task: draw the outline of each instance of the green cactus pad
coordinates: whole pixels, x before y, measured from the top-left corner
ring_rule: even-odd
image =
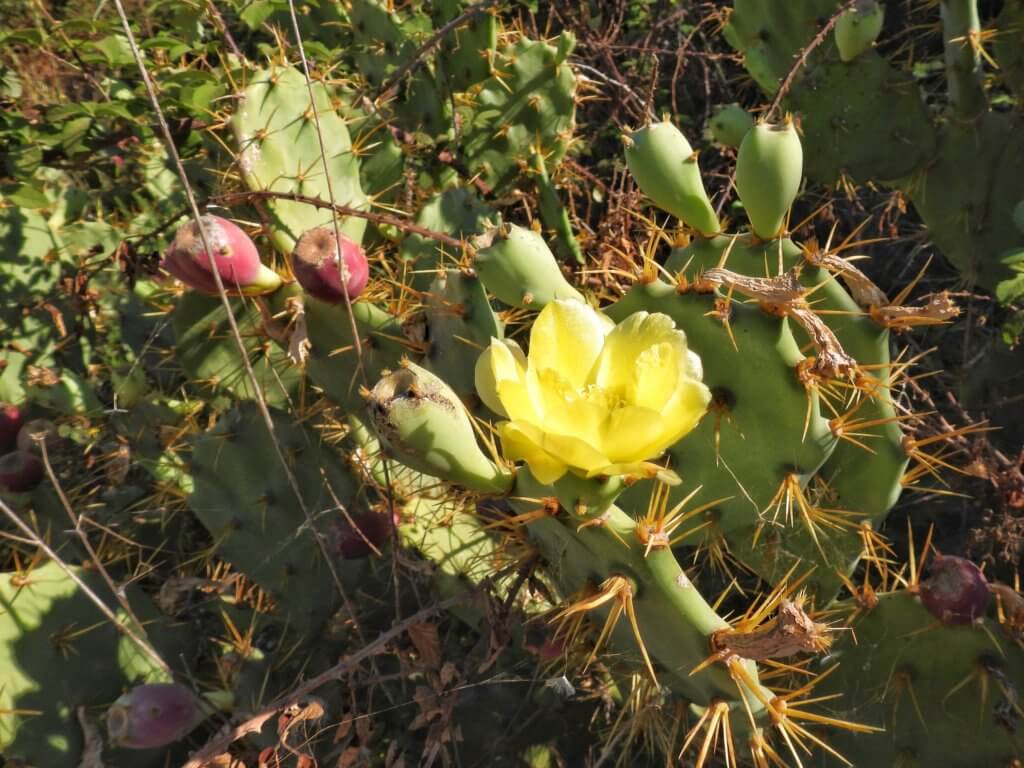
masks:
[[[428,294],[426,313],[428,350],[424,358],[424,366],[447,382],[462,399],[475,398],[474,367],[481,350],[489,344],[492,338],[502,338],[503,325],[493,312],[482,282],[476,276],[456,270],[447,270],[436,278]]]
[[[212,537],[216,552],[277,599],[279,615],[309,639],[342,602],[316,537],[321,537],[330,553],[332,525],[342,519],[341,506],[351,509],[357,502],[358,484],[337,455],[323,445],[318,432],[278,410],[271,411],[275,435],[302,492],[302,501],[311,515],[315,530],[310,530],[302,505],[294,493],[255,402],[243,402],[220,419],[215,427],[199,437],[194,448],[191,465],[195,487],[188,504]],[[343,584],[351,583],[366,568],[365,561],[333,561]]]
[[[190,380],[218,389],[225,389],[240,399],[254,398],[256,394],[247,375],[221,301],[218,297],[209,297],[190,291],[182,296],[174,309],[172,320],[176,341],[174,349],[177,361]],[[285,353],[262,334],[263,318],[252,299],[237,298],[229,300],[258,384],[268,402],[275,405],[283,404],[294,394],[301,379],[301,371],[293,365]],[[301,293],[296,283],[280,290],[267,300],[272,312],[282,310],[287,297]]]
[[[7,573],[0,575],[0,750],[6,759],[49,768],[78,768],[83,746],[82,731],[76,715],[77,707],[98,708],[109,704],[134,682],[167,682],[161,669],[127,637],[116,631],[91,600],[55,563],[49,562],[25,574]],[[183,627],[173,628],[162,621],[154,606],[136,586],[126,588],[126,596],[141,621],[152,644],[167,662],[174,665],[182,654],[187,655],[187,635]],[[122,621],[128,621],[97,572],[74,567],[75,574],[102,599]],[[137,753],[132,765],[164,764],[159,755]],[[112,764],[127,765],[128,757],[118,752],[106,755]]]
[[[1020,716],[1017,689],[1024,677],[1024,656],[1018,643],[1013,642],[996,622],[986,619],[977,626],[942,626],[908,591],[879,595],[878,604],[854,621],[851,632],[837,632],[835,645],[823,665],[839,664],[838,670],[814,689],[814,696],[842,695],[829,704],[835,716],[884,728],[884,733],[852,734],[838,729],[829,735],[829,743],[855,765],[948,766],[952,768],[972,768],[976,766],[1010,766],[1024,751],[1013,726]]]
[[[495,57],[493,73],[488,79],[476,84],[467,92],[473,100],[473,107],[459,107],[463,133],[462,152],[469,169],[480,177],[497,195],[506,192],[529,163],[535,151],[542,154],[548,169],[553,169],[566,153],[575,123],[576,78],[566,60],[575,42],[570,32],[562,32],[557,47],[541,42],[525,39],[499,49]]]
[[[323,154],[305,77],[297,69],[280,67],[256,71],[242,95],[242,100],[231,122],[239,150],[238,163],[247,186],[252,190],[300,194],[329,201],[337,203],[363,209],[368,203],[361,187],[358,160],[352,151],[348,127],[336,110],[334,99],[322,83],[314,82],[312,88],[324,149]],[[311,229],[332,224],[332,210],[289,200],[273,199],[266,202],[271,218],[271,237],[282,254],[290,254],[300,236]],[[341,231],[357,242],[361,242],[365,228],[365,219],[350,217],[341,221]],[[324,169],[322,154],[326,157],[329,181]]]

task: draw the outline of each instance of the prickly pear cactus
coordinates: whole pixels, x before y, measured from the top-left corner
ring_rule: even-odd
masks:
[[[165,672],[127,637],[119,634],[81,590],[56,563],[51,562],[23,573],[5,573],[0,579],[0,652],[4,658],[0,673],[0,748],[7,760],[65,768],[79,766],[83,742],[80,709],[84,713],[98,705],[108,705],[131,683],[165,681]],[[139,619],[146,622],[146,634],[165,659],[188,652],[187,633],[161,619],[152,603],[134,587],[125,593]],[[93,591],[102,594],[106,588],[100,576],[75,567],[74,572]],[[106,602],[122,621],[130,621],[110,596]]]
[[[999,256],[1024,243],[1010,221],[1010,209],[1024,194],[1024,183],[1015,171],[1021,159],[1020,115],[991,109],[999,95],[989,87],[982,70],[982,27],[976,0],[951,0],[942,4],[942,37],[945,48],[946,104],[939,120],[934,119],[915,79],[914,62],[898,52],[887,58],[885,44],[875,50],[864,43],[878,37],[883,4],[857,2],[846,14],[839,11],[847,6],[835,0],[818,0],[781,6],[736,0],[723,33],[731,45],[742,53],[747,71],[767,94],[774,94],[785,80],[789,89],[781,103],[799,116],[807,153],[809,178],[832,184],[844,176],[856,182],[882,182],[907,192],[934,242],[970,283],[992,290],[1012,275]],[[1019,52],[1023,39],[1020,5],[1011,3],[993,21],[1000,72],[1009,88],[1019,93]],[[834,30],[822,39],[823,25],[834,22]],[[957,190],[951,194],[938,193],[940,189]]]

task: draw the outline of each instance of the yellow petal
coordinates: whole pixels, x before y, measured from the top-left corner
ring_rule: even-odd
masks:
[[[547,369],[556,370],[572,386],[578,388],[583,386],[603,346],[609,327],[608,320],[585,303],[572,299],[553,301],[545,306],[535,319],[530,338],[529,367],[538,371]]]
[[[666,423],[662,413],[642,406],[627,406],[617,409],[611,414],[603,446],[611,462],[634,462],[654,458],[661,454],[674,440],[667,442],[671,437],[670,428]]]
[[[486,404],[493,410],[514,420],[523,419],[533,421],[537,420],[537,413],[530,401],[525,381],[526,371],[526,357],[517,343],[509,339],[493,341],[486,352],[490,375],[483,374],[477,382],[477,391]],[[487,400],[489,396],[496,397],[501,407],[501,411],[495,410]],[[484,389],[493,381],[493,396],[489,391],[486,395]]]
[[[672,400],[664,408],[661,414],[665,424],[666,432],[663,450],[676,442],[692,430],[704,415],[711,400],[711,392],[702,382],[692,379],[683,382],[677,389]]]
[[[556,371],[550,369],[539,371],[532,368],[527,372],[527,386],[531,401],[538,415],[537,419],[525,419],[532,423],[542,425],[545,432],[559,434],[571,434],[595,446],[601,443],[607,419],[611,412],[611,407],[600,390],[582,391],[572,386]]]
[[[552,484],[562,477],[568,469],[566,464],[547,453],[540,445],[544,437],[543,432],[530,424],[523,422],[502,422],[497,427],[505,457],[511,460],[525,460],[535,478],[542,484]]]
[[[676,373],[679,369],[678,356],[686,356],[688,351],[685,334],[676,328],[671,317],[660,313],[652,314],[641,311],[630,315],[609,333],[591,376],[591,381],[601,387],[616,394],[627,402],[657,409],[668,400],[676,384]]]

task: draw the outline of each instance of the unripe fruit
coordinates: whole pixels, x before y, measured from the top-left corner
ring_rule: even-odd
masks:
[[[880,34],[884,20],[884,8],[875,0],[860,0],[852,8],[840,16],[835,27],[835,38],[840,57],[843,62],[850,62],[874,44]]]
[[[931,614],[946,624],[967,624],[985,615],[991,598],[987,581],[979,567],[969,560],[960,557],[938,555],[933,561],[928,578],[920,583],[919,594],[922,603]]]
[[[747,212],[753,232],[763,240],[775,239],[782,231],[787,213],[796,197],[801,182],[803,159],[801,142],[792,122],[788,119],[779,124],[759,123],[750,130],[741,143],[736,163],[736,185],[739,196]]]
[[[262,264],[255,245],[249,236],[234,223],[218,216],[204,215],[200,219],[207,243],[213,252],[213,267],[217,270],[226,291],[235,293],[256,294],[271,292],[281,285],[280,277]],[[216,281],[211,270],[210,258],[203,246],[203,238],[195,221],[189,221],[177,230],[175,238],[162,263],[162,267],[187,285],[201,292],[214,295],[218,293]]]
[[[512,224],[506,234],[497,233],[490,246],[477,252],[472,265],[484,286],[500,300],[511,306],[540,310],[554,299],[573,298],[583,300],[582,295],[566,281],[552,253],[541,235],[529,229]]]
[[[1015,206],[1012,213],[1012,219],[1019,232],[1024,233],[1024,200],[1020,200]]]
[[[739,147],[748,131],[754,127],[754,120],[748,112],[737,104],[719,105],[709,123],[710,132],[713,140],[724,146]]]
[[[49,453],[60,448],[62,442],[57,425],[48,419],[34,419],[25,423],[18,432],[16,443],[18,450],[39,454],[41,450],[37,439],[40,435]]]
[[[203,718],[198,702],[190,690],[181,685],[169,683],[139,685],[117,699],[107,712],[107,724],[110,743],[117,747],[136,749],[147,749],[161,747],[179,740],[189,733]]]
[[[306,232],[299,240],[292,254],[292,268],[297,280],[307,293],[323,301],[334,304],[343,304],[345,293],[352,301],[364,290],[368,281],[369,269],[366,257],[360,245],[343,234],[336,236],[333,228],[321,227]]]
[[[41,482],[44,472],[44,467],[42,462],[35,454],[21,450],[17,450],[0,457],[0,491],[15,493],[22,493],[32,490]]]
[[[16,447],[18,433],[24,423],[24,414],[18,406],[4,403],[0,405],[0,454],[8,453]]]
[[[671,123],[665,121],[652,124],[626,137],[625,155],[628,167],[640,188],[657,206],[674,215],[692,228],[705,235],[717,233],[721,226],[705,191],[696,154],[683,134]]]

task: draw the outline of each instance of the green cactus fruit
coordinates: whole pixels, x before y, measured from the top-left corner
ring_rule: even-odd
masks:
[[[737,103],[718,106],[709,123],[710,134],[715,141],[724,146],[738,148],[749,130],[754,127],[754,121],[752,116]]]
[[[312,83],[316,112],[312,108],[305,76],[296,69],[277,67],[254,72],[231,123],[239,149],[239,164],[245,183],[251,190],[299,194],[358,208],[364,208],[367,202],[360,181],[358,160],[353,152],[346,122],[335,109],[331,94],[321,82]],[[301,236],[312,229],[332,224],[333,212],[329,209],[284,199],[267,200],[273,242],[283,255],[290,254]],[[357,243],[362,241],[366,223],[363,218],[349,217],[341,220],[341,231]],[[324,156],[327,160],[327,175],[324,167]],[[320,130],[318,138],[317,117]]]
[[[774,239],[782,232],[788,211],[796,197],[801,182],[803,163],[803,152],[799,136],[791,120],[787,119],[778,124],[760,123],[748,132],[740,146],[736,167],[736,187],[751,224],[752,231],[759,237],[766,240]]]
[[[874,44],[880,34],[884,20],[884,9],[877,0],[858,0],[852,8],[841,15],[836,24],[834,31],[836,43],[842,62],[850,62]]]
[[[414,469],[479,492],[488,493],[505,493],[512,487],[513,475],[497,466],[484,455],[477,443],[473,426],[465,407],[454,392],[440,379],[424,369],[410,362],[405,362],[401,368],[383,377],[373,388],[370,398],[370,409],[379,433],[393,454]]]
[[[681,131],[668,121],[648,125],[648,126],[627,136],[625,155],[628,167],[641,190],[659,207],[674,215],[686,224],[704,235],[716,234],[721,226],[705,190],[699,167],[697,154]]]
[[[473,267],[488,290],[504,303],[515,307],[539,310],[555,299],[574,298],[583,301],[583,296],[566,281],[552,253],[541,235],[516,224],[489,233],[493,238],[490,245],[476,253],[473,263]]]

